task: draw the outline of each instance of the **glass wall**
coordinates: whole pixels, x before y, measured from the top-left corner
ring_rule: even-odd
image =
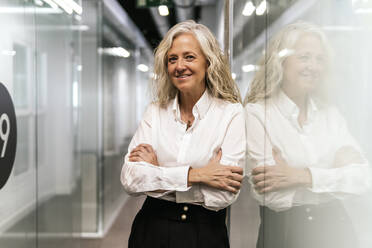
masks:
[[[248,175],[238,201],[232,208],[231,247],[371,247],[372,239],[369,234],[372,230],[371,221],[371,165],[372,154],[369,125],[371,125],[371,82],[372,75],[369,69],[372,37],[372,6],[370,1],[346,0],[308,1],[294,0],[274,1],[234,1],[233,58],[233,71],[236,75],[236,80],[246,100],[248,161],[246,171]]]
[[[0,5],[0,24],[2,32],[2,38],[0,42],[0,67],[2,71],[0,80],[11,94],[15,107],[18,133],[16,157],[12,173],[7,183],[0,191],[1,202],[0,207],[0,247],[79,247],[79,240],[73,240],[74,233],[80,233],[80,204],[81,200],[80,189],[80,165],[76,151],[78,147],[76,125],[78,121],[78,90],[80,86],[80,36],[79,15],[70,14],[59,8],[43,1],[1,0]]]
[[[58,1],[30,0],[0,0],[0,25],[2,32],[0,43],[0,81],[10,93],[15,106],[18,136],[15,164],[8,182],[0,190],[0,247],[80,247],[85,240],[80,238],[101,238],[110,228],[125,202],[127,198],[120,183],[120,172],[124,153],[150,98],[147,91],[152,69],[139,71],[136,66],[142,63],[150,67],[152,57],[148,45],[137,41],[139,32],[121,20],[126,13],[115,13],[111,10],[122,11],[120,6],[114,1],[103,1],[99,0],[75,1],[84,11],[68,9],[53,3]],[[0,125],[2,137],[4,132],[4,124]],[[134,36],[131,32],[138,32]]]
[[[0,24],[2,32],[6,34],[0,41],[0,61],[1,67],[0,82],[4,84],[13,99],[17,118],[18,139],[17,154],[12,174],[5,186],[1,189],[0,194],[1,199],[0,210],[1,219],[0,226],[0,241],[3,247],[10,247],[14,246],[23,247],[36,247],[36,228],[37,218],[35,214],[29,214],[35,209],[37,204],[36,159],[36,151],[35,142],[36,138],[35,127],[35,99],[33,90],[36,88],[36,77],[33,69],[36,63],[34,53],[36,45],[34,26],[35,18],[33,14],[25,14],[7,13],[6,11],[0,15]],[[30,7],[22,1],[2,1],[1,9],[7,8],[24,10]],[[24,224],[18,224],[26,214],[30,216]],[[14,199],[13,195],[20,196]]]

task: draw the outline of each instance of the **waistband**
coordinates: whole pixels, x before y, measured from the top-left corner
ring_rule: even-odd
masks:
[[[182,203],[177,203],[170,201],[159,199],[154,198],[148,196],[145,201],[142,207],[141,212],[149,217],[158,218],[164,218],[166,219],[184,222],[197,222],[201,223],[205,222],[210,223],[210,222],[217,223],[225,223],[226,215],[226,209],[215,211],[209,210],[201,206],[192,204]]]
[[[311,220],[315,218],[328,219],[336,218],[337,219],[342,219],[344,220],[348,218],[348,215],[344,208],[342,203],[338,200],[334,200],[329,202],[318,204],[309,204],[297,206],[294,206],[287,210],[277,212],[268,208],[264,206],[260,206],[260,215],[262,219],[265,215],[268,219],[274,216],[281,217],[298,218],[298,220],[302,219],[302,218]]]

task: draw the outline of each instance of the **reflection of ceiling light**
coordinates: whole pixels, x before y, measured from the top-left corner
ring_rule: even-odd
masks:
[[[249,65],[244,65],[242,66],[242,70],[245,72],[250,72],[257,71],[259,67],[255,65],[251,64],[247,64]]]
[[[250,1],[246,3],[242,12],[242,15],[247,16],[251,16],[255,9],[255,7],[252,2],[253,1]]]
[[[79,106],[79,86],[77,81],[75,81],[73,82],[72,93],[72,99],[73,107],[75,107],[75,108]]]
[[[15,56],[16,55],[16,51],[12,50],[3,50],[2,53],[3,55],[10,56]]]
[[[112,48],[103,48],[99,49],[99,52],[103,54],[108,55],[120,57],[122,57],[126,58],[130,56],[130,53],[125,49],[121,47],[114,47]]]
[[[53,0],[56,4],[64,10],[65,10],[66,13],[71,14],[72,14],[73,10],[72,7],[63,0]]]
[[[279,58],[280,57],[284,57],[292,55],[294,52],[293,50],[289,49],[285,49],[287,48],[283,49],[278,53]]]
[[[267,8],[267,5],[266,0],[263,0],[256,9],[256,14],[259,15],[263,15],[265,12]]]
[[[90,29],[89,26],[85,25],[71,25],[73,26],[69,26],[71,30],[82,31],[88,31]]]
[[[73,0],[64,0],[64,2],[65,2],[71,7],[73,11],[80,15],[81,15],[83,10],[82,11],[82,7]]]
[[[137,69],[143,72],[147,72],[149,70],[148,66],[147,66],[143,64],[139,64],[137,67]]]
[[[81,65],[77,65],[77,71],[82,71],[83,66]]]
[[[40,0],[34,0],[34,3],[39,6],[42,6],[43,4],[44,3]]]
[[[75,20],[76,20],[80,22],[82,19],[83,18],[79,15],[74,15]]]
[[[169,11],[167,6],[163,5],[160,5],[158,8],[159,14],[162,16],[167,16],[169,15]]]
[[[150,73],[150,78],[156,80],[158,78],[156,74],[154,73]]]
[[[237,76],[236,73],[232,73],[232,77],[234,81],[235,80]]]
[[[50,8],[43,8],[25,7],[0,7],[0,13],[5,14],[58,14],[62,13],[62,11],[58,9]]]

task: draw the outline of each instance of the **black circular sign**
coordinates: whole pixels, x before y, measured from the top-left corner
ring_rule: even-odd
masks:
[[[17,132],[16,117],[13,103],[10,95],[8,91],[4,85],[0,81],[0,189],[4,186],[8,179],[11,173],[15,159],[17,139]]]

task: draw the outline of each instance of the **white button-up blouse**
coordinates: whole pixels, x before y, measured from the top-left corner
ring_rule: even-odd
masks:
[[[290,166],[301,168],[309,168],[312,178],[312,188],[293,188],[285,189],[260,195],[252,187],[252,194],[260,203],[276,211],[281,211],[297,205],[312,204],[319,204],[336,198],[341,199],[350,194],[362,194],[371,187],[371,174],[368,162],[362,154],[358,145],[349,132],[345,120],[335,107],[321,106],[311,99],[308,103],[308,115],[306,123],[301,127],[298,122],[299,110],[295,103],[288,98],[284,92],[280,91],[277,95],[259,103],[250,103],[246,105],[247,151],[247,172],[250,172],[253,168],[264,165],[270,166],[275,164],[272,153],[273,146],[281,151],[282,156]],[[341,156],[346,164],[337,164],[337,156]],[[351,159],[356,153],[348,153],[349,149],[356,151],[358,159]]]
[[[139,194],[143,193],[150,196],[180,203],[190,203],[200,205],[212,210],[218,210],[226,207],[235,201],[238,195],[201,184],[197,184],[187,187],[188,173],[190,167],[196,168],[204,166],[215,156],[220,148],[222,149],[222,157],[220,163],[224,165],[238,166],[244,168],[246,147],[244,108],[240,103],[234,104],[211,96],[207,89],[193,108],[194,121],[192,126],[188,129],[186,124],[182,121],[177,97],[170,102],[167,106],[163,108],[154,103],[149,105],[139,126],[130,143],[121,174],[121,181],[126,191],[130,194]],[[151,144],[156,153],[159,166],[155,166],[146,162],[129,162],[128,156],[131,150],[141,143]],[[166,191],[162,193],[154,192],[158,190]]]

